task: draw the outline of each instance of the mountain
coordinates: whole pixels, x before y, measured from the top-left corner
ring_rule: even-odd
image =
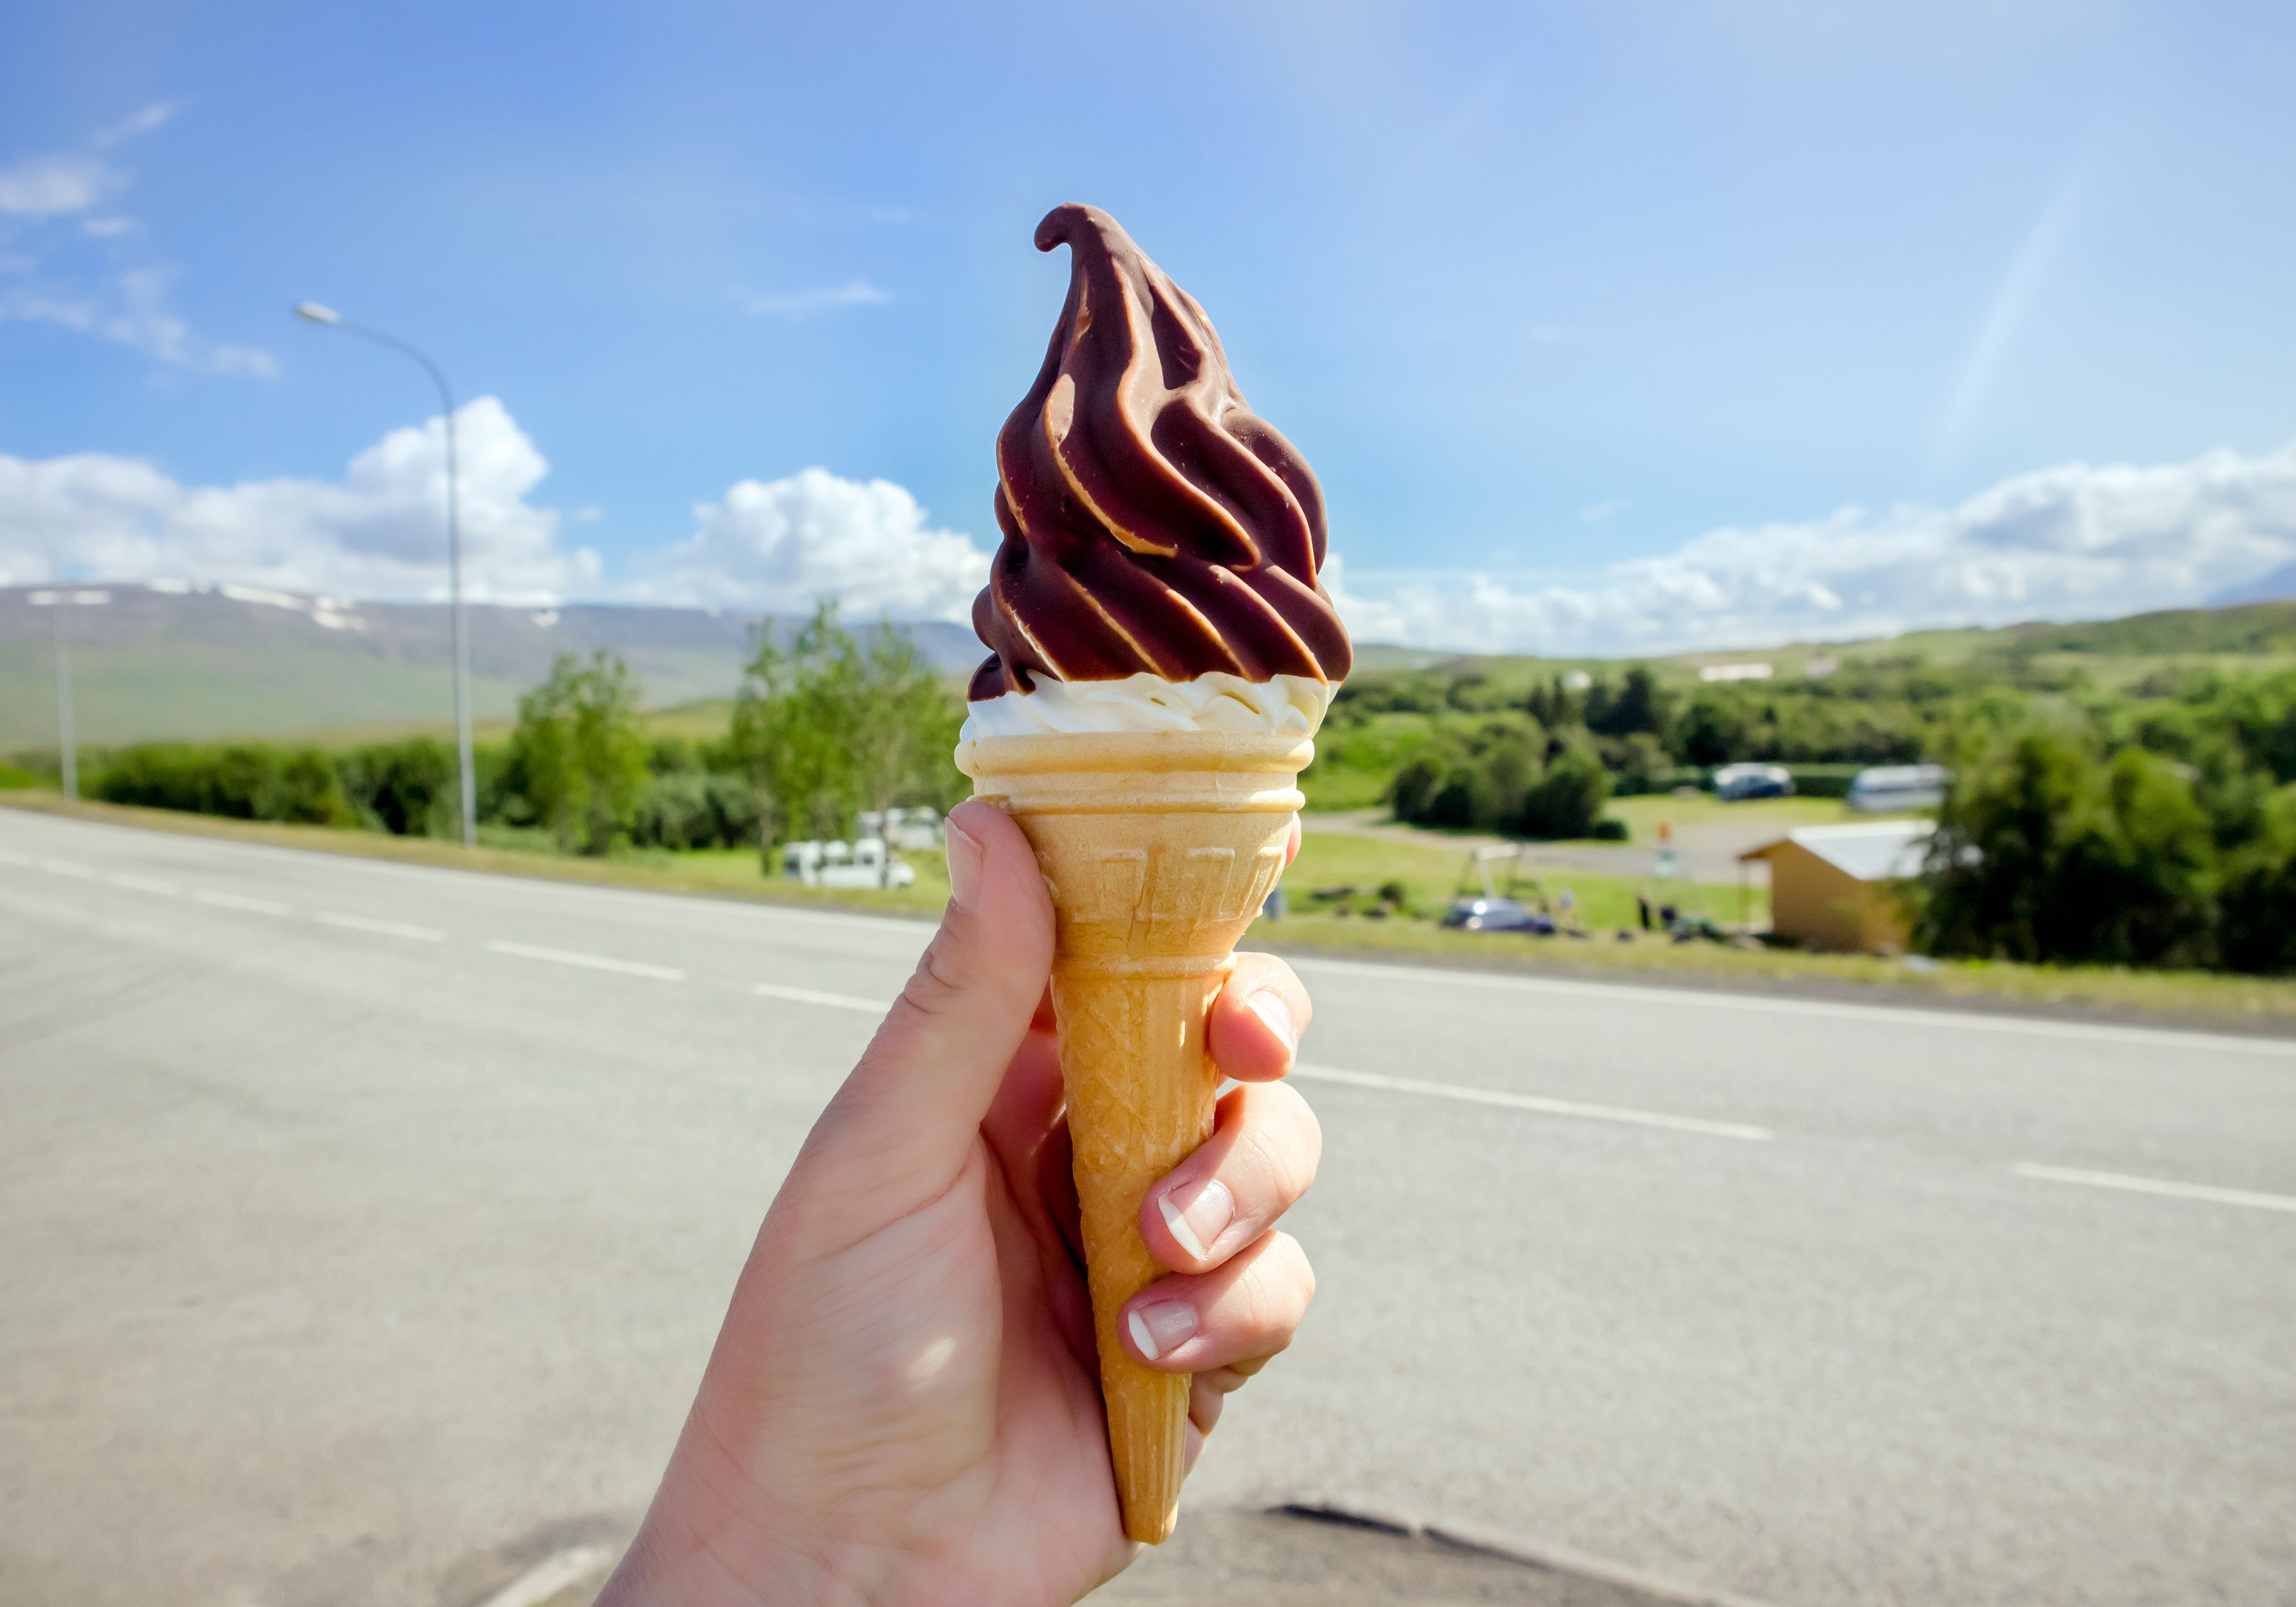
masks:
[[[2222,590],[2208,598],[2209,606],[2218,607],[2296,599],[2296,562],[2280,567],[2255,579]]]
[[[242,586],[164,583],[70,587],[66,595],[104,595],[106,603],[63,608],[79,738],[95,745],[148,739],[261,735],[357,725],[413,725],[452,718],[450,611],[445,605],[357,603]],[[480,720],[512,716],[519,694],[547,676],[555,653],[609,648],[621,654],[641,680],[649,707],[733,695],[757,616],[692,609],[580,605],[539,610],[472,604],[468,610],[473,712]],[[0,588],[0,750],[53,746],[55,732],[52,633],[59,611],[30,603],[38,587]],[[933,665],[952,675],[971,669],[985,652],[967,627],[934,622],[906,626]],[[765,621],[783,632],[794,621]]]

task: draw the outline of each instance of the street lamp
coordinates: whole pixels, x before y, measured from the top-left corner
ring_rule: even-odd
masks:
[[[70,606],[99,606],[111,603],[111,593],[102,590],[65,590],[56,584],[50,589],[29,594],[30,605],[54,609],[52,618],[62,791],[67,798],[78,798],[76,739],[70,671],[64,609]],[[50,563],[52,582],[60,581],[60,573],[52,554]]]
[[[455,400],[446,376],[430,358],[411,343],[384,332],[346,321],[337,310],[307,299],[292,308],[296,316],[308,323],[340,330],[396,349],[417,362],[437,386],[443,406],[447,463],[447,502],[455,695],[462,835],[465,847],[475,847],[475,778],[473,764],[467,635],[463,597]]]

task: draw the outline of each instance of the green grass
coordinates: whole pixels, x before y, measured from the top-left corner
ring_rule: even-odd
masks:
[[[1305,917],[1323,912],[1336,924],[1382,925],[1369,915],[1382,883],[1399,882],[1406,891],[1405,917],[1387,919],[1383,925],[1397,929],[1439,917],[1459,890],[1480,891],[1480,881],[1471,880],[1465,847],[1406,842],[1310,829],[1303,833],[1301,855],[1284,880],[1293,910]],[[1564,890],[1573,893],[1578,922],[1599,931],[1636,926],[1636,890],[1658,885],[1643,879],[1544,868],[1517,882],[1514,894],[1529,906],[1558,908]],[[1742,915],[1738,888],[1677,882],[1667,882],[1664,897],[1686,913],[1723,922],[1767,921],[1767,890],[1755,887]],[[1356,890],[1348,898],[1318,898],[1316,895],[1345,887]]]

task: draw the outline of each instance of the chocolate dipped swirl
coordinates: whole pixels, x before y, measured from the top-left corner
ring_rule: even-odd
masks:
[[[1259,683],[1286,674],[1338,683],[1350,668],[1349,640],[1318,577],[1327,546],[1324,502],[1315,474],[1282,434],[1247,410],[1210,320],[1103,210],[1070,203],[1054,209],[1036,229],[1037,249],[1071,248],[1070,289],[1040,375],[998,434],[996,514],[1004,539],[973,611],[974,629],[993,653],[974,674],[968,696],[976,702],[1030,688],[1033,675],[1072,681],[1113,680],[1145,672],[1176,683],[1221,671]]]

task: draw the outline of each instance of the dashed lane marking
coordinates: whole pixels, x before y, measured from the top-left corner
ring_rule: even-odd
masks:
[[[1392,1077],[1316,1065],[1297,1065],[1292,1074],[1296,1078],[1529,1111],[1546,1115],[1612,1122],[1747,1141],[1768,1141],[1775,1136],[1769,1128],[1741,1123],[1726,1122],[1496,1090]]]
[[[35,861],[37,867],[51,873],[85,880],[94,880],[98,873],[93,867],[74,862],[42,857]]]
[[[487,942],[488,950],[497,954],[679,983],[686,980],[686,972],[679,969],[497,939]]]
[[[750,984],[750,991],[763,996],[882,1015],[891,1007],[888,1002],[802,988],[767,983]]]
[[[112,873],[106,878],[111,884],[128,890],[169,897],[178,896],[182,890],[179,885],[172,881],[126,873]]]
[[[448,935],[439,929],[331,911],[320,911],[315,916],[318,922],[328,926],[419,941],[443,943]]]
[[[211,906],[273,915],[285,915],[291,913],[291,906],[273,900],[211,890],[199,890],[193,895],[196,900]]]
[[[2032,1163],[2018,1163],[2009,1169],[2017,1176],[2034,1179],[2270,1210],[2296,1213],[2296,1196],[2185,1183],[2138,1176]]]

